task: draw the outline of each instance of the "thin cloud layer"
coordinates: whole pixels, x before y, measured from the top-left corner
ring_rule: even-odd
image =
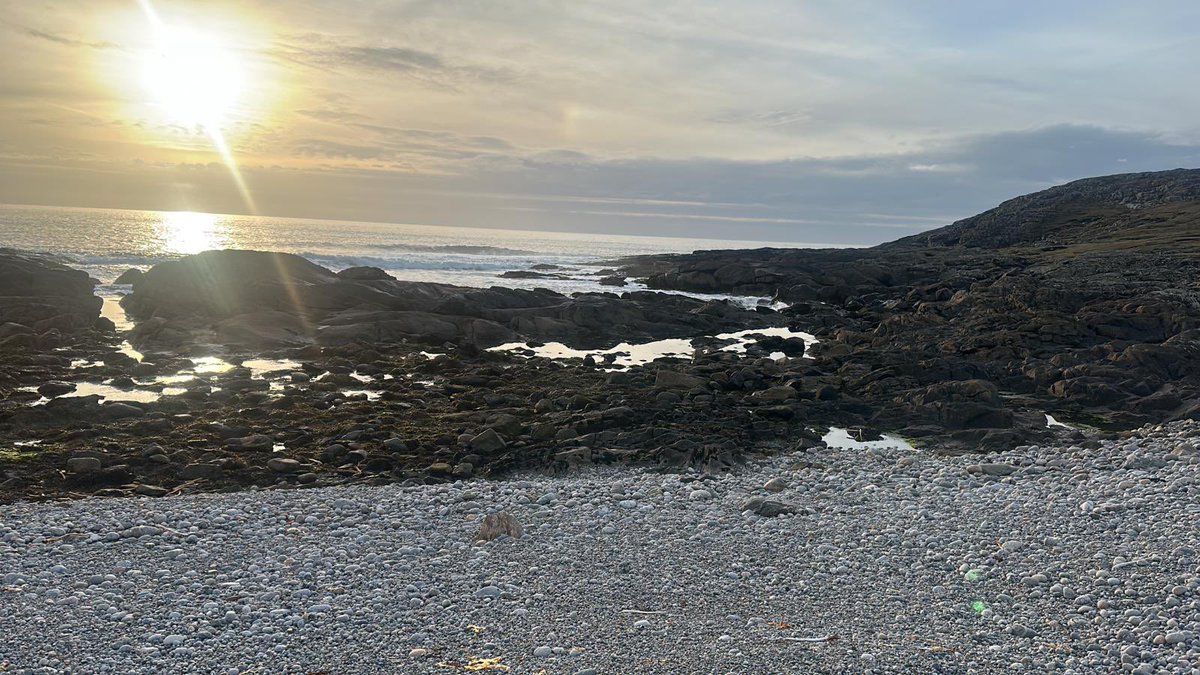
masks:
[[[249,90],[223,128],[261,213],[455,225],[534,228],[827,243],[874,243],[944,224],[1008,197],[1083,176],[1200,165],[1199,91],[1185,87],[1200,49],[1189,28],[1200,16],[1194,3],[1165,1],[1150,12],[1118,2],[928,2],[918,11],[882,1],[855,0],[818,7],[775,1],[678,3],[435,3],[207,2],[155,0],[163,20],[226,36],[246,69]],[[150,43],[143,17],[119,0],[98,0],[75,8],[0,7],[0,48],[23,66],[0,71],[0,201],[238,212],[247,209],[201,129],[161,117],[138,87],[137,64]]]

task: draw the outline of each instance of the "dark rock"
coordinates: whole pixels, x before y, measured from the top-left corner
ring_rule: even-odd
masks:
[[[140,279],[143,274],[142,270],[135,268],[130,268],[117,277],[113,282],[114,284],[121,285],[129,285]]]
[[[707,384],[706,380],[702,378],[675,371],[662,369],[657,371],[655,379],[655,387],[659,388],[680,389],[691,389],[703,387]]]
[[[144,410],[137,406],[125,403],[116,402],[104,403],[100,408],[100,415],[106,419],[114,420],[139,417],[145,414]]]
[[[344,279],[367,281],[396,280],[380,268],[363,266],[347,268],[337,272],[337,276]]]
[[[502,278],[521,279],[531,279],[556,278],[560,275],[542,273],[542,272],[519,270],[512,271],[505,271],[498,276]]]
[[[41,395],[48,398],[52,398],[66,394],[75,391],[76,385],[72,383],[60,381],[50,381],[39,386],[37,390]]]
[[[170,493],[167,488],[159,486],[146,484],[138,484],[134,486],[134,493],[142,496],[153,497],[162,497]]]
[[[489,454],[497,452],[506,448],[507,444],[502,436],[493,429],[489,428],[471,439],[470,446],[475,451],[485,454]]]
[[[250,251],[211,251],[154,266],[133,284],[135,291],[121,302],[139,323],[129,338],[136,344],[183,345],[198,328],[215,328],[219,341],[236,347],[267,348],[294,346],[313,340],[326,345],[411,341],[481,348],[517,341],[518,336],[540,340],[566,340],[581,347],[610,345],[620,341],[688,336],[724,327],[758,315],[725,303],[720,317],[695,311],[706,303],[696,299],[652,293],[580,294],[570,298],[551,291],[501,288],[476,289],[394,280],[377,270],[354,268],[336,274],[293,255]]]
[[[272,451],[276,440],[270,436],[262,434],[256,434],[247,436],[231,438],[226,441],[226,447],[232,450],[251,451]]]
[[[222,468],[219,464],[199,462],[185,465],[180,471],[180,477],[186,480],[203,479],[213,479],[222,476]]]
[[[291,458],[278,457],[274,457],[267,460],[267,465],[270,470],[279,473],[297,473],[306,467],[299,461]]]
[[[760,497],[753,497],[742,504],[741,511],[750,511],[764,517],[775,517],[781,515],[797,513],[794,506],[781,502]]]
[[[102,469],[102,464],[101,460],[96,458],[83,456],[84,457],[73,457],[67,460],[67,470],[76,474],[90,474],[98,472]]]
[[[22,252],[0,247],[0,325],[13,324],[31,328],[30,332],[40,334],[55,328],[61,333],[71,335],[92,329],[100,313],[102,301],[93,294],[94,281],[84,272],[67,267],[48,256]],[[14,340],[36,347],[36,343],[28,343],[27,333],[10,335],[0,340],[0,350],[13,351],[17,344]]]

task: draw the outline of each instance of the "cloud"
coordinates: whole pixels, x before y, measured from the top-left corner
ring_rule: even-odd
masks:
[[[425,171],[432,173],[461,172],[480,172],[485,164],[493,169],[519,161],[521,151],[505,139],[487,136],[468,136],[449,131],[405,128],[351,121],[343,127],[361,133],[347,135],[358,140],[351,142],[329,138],[308,137],[292,142],[292,150],[296,156],[344,160],[359,163],[372,160],[380,160],[394,164],[396,169],[404,172]]]
[[[329,72],[356,72],[366,76],[390,75],[403,77],[432,87],[454,90],[468,83],[488,83],[511,82],[515,77],[514,73],[504,68],[448,61],[435,52],[411,47],[388,44],[365,44],[360,41],[333,34],[310,33],[288,37],[277,42],[272,51],[274,55],[286,61]]]
[[[709,121],[719,124],[729,124],[755,126],[769,128],[784,127],[803,124],[812,120],[812,115],[804,111],[790,110],[771,110],[759,111],[740,109],[729,109],[721,112],[709,118]]]
[[[336,49],[326,53],[330,60],[374,69],[391,70],[404,72],[416,70],[441,70],[445,68],[443,61],[434,54],[413,49],[397,47],[350,46]]]
[[[88,41],[27,27],[20,28],[22,34],[38,39],[72,47],[78,47],[101,50],[108,49],[118,49],[121,47],[115,43],[104,41]]]
[[[296,154],[303,157],[315,157],[364,160],[369,159],[379,159],[390,154],[386,149],[378,146],[358,145],[323,139],[308,138],[295,141],[293,147]]]

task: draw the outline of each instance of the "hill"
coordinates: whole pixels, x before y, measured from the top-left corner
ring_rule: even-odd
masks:
[[[1114,175],[1082,179],[1008,200],[990,210],[939,229],[904,238],[883,246],[887,248],[918,246],[962,246],[994,249],[1019,246],[1062,246],[1107,244],[1122,248],[1184,245],[1193,249],[1200,240],[1200,169],[1178,169],[1168,171]]]

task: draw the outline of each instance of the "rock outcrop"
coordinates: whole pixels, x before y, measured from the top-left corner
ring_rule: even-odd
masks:
[[[996,208],[944,228],[869,249],[710,251],[630,260],[622,270],[656,288],[775,296],[792,304],[782,313],[803,318],[823,342],[812,354],[829,387],[854,393],[875,409],[873,423],[917,434],[949,429],[970,443],[1013,425],[1012,408],[1038,408],[1100,425],[1130,426],[1200,414],[1200,380],[1192,368],[1200,343],[1200,170],[1179,170],[1086,179],[1007,201]],[[945,384],[982,381],[995,388],[995,395],[966,394]]]
[[[597,293],[569,297],[544,289],[527,290],[497,287],[478,289],[396,280],[377,268],[352,268],[336,274],[293,254],[230,250],[210,251],[157,265],[133,281],[133,291],[121,303],[139,324],[130,338],[140,344],[178,346],[187,335],[202,329],[214,331],[216,341],[235,347],[266,348],[294,346],[308,342],[330,345],[364,342],[410,341],[438,345],[448,342],[485,348],[520,339],[565,341],[582,348],[605,346],[622,341],[690,336],[731,328],[772,325],[780,320],[724,303],[716,312],[709,301],[645,292],[623,294]]]
[[[100,317],[101,299],[93,294],[93,280],[84,272],[70,268],[48,256],[22,252],[11,249],[0,249],[0,352],[43,350],[56,346],[65,337],[105,327]]]

